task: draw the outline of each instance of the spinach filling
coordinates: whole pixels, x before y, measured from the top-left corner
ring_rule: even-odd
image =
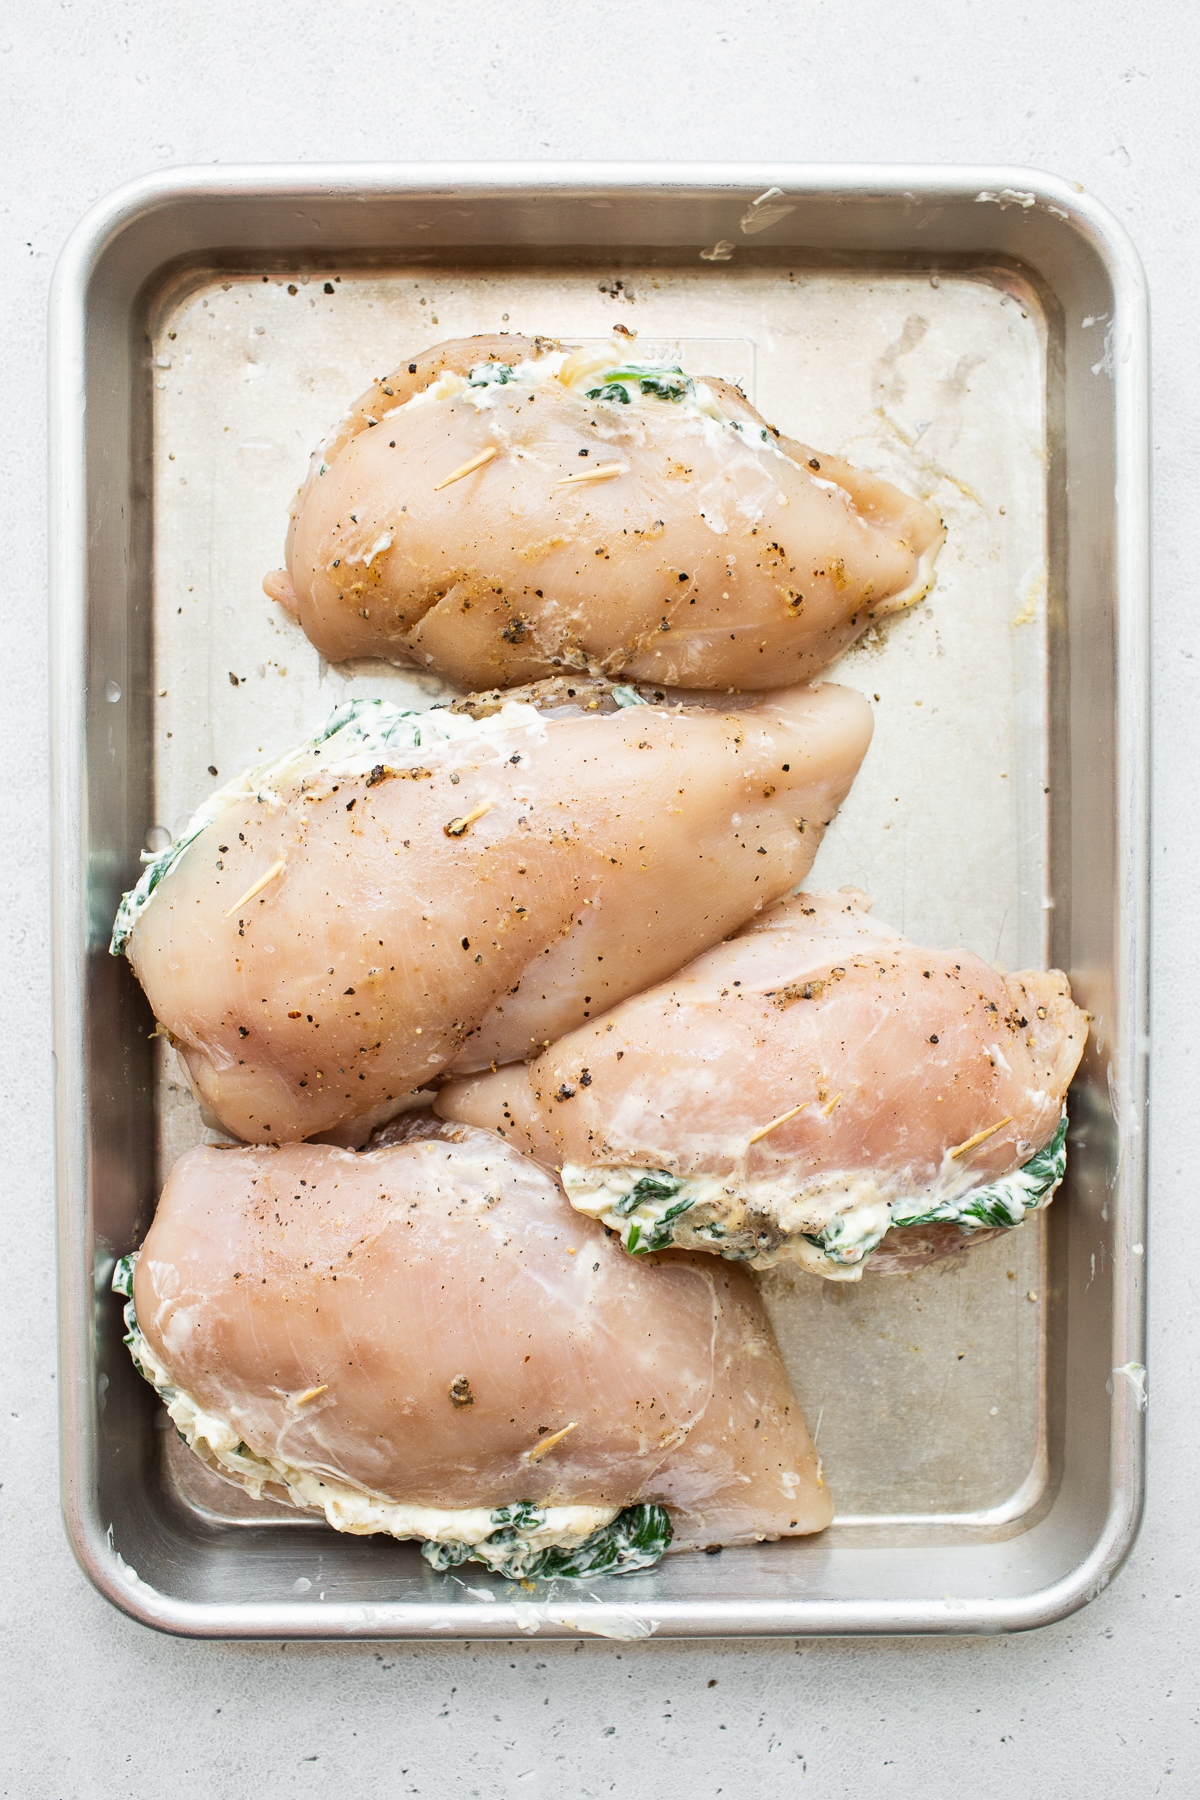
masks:
[[[469,372],[467,383],[468,387],[483,387],[491,385],[505,385],[512,381],[514,374],[513,366],[501,363],[487,363],[473,366]]]
[[[496,1573],[511,1579],[584,1579],[607,1573],[626,1573],[656,1565],[669,1545],[674,1534],[666,1508],[648,1503],[632,1505],[575,1547],[538,1547],[529,1542],[529,1535],[545,1523],[545,1511],[526,1501],[495,1509],[490,1516],[498,1528],[479,1543],[426,1541],[421,1548],[422,1557],[438,1572],[471,1560],[482,1561]]]
[[[136,886],[123,895],[115,917],[109,953],[117,956],[124,953],[138,916],[149,901],[155,890],[205,827],[202,826],[173,842],[164,851],[152,856],[141,853],[146,866]]]
[[[129,1350],[136,1369],[143,1378],[154,1385],[153,1376],[144,1366],[138,1355],[137,1345],[141,1335],[138,1327],[133,1296],[134,1259],[131,1254],[119,1259],[115,1267],[111,1283],[112,1291],[125,1299],[123,1318],[125,1329],[123,1341]]]
[[[819,1234],[805,1235],[835,1263],[861,1262],[874,1250],[888,1229],[944,1223],[956,1223],[964,1234],[984,1228],[1012,1228],[1049,1199],[1065,1175],[1067,1118],[1064,1112],[1053,1140],[1024,1165],[1010,1174],[959,1197],[928,1207],[893,1201],[888,1222],[881,1228],[857,1235],[847,1231],[846,1217],[832,1218]]]
[[[1068,1121],[1064,1111],[1054,1138],[1028,1162],[1012,1174],[971,1192],[963,1198],[922,1213],[909,1215],[901,1209],[893,1211],[892,1225],[902,1226],[949,1221],[957,1222],[964,1231],[989,1227],[1010,1227],[1020,1223],[1026,1212],[1036,1209],[1063,1180],[1067,1161],[1066,1138]]]
[[[875,1216],[867,1228],[850,1213],[836,1215],[818,1232],[801,1234],[832,1263],[845,1266],[864,1263],[890,1228],[954,1222],[964,1234],[987,1228],[1012,1228],[1047,1202],[1065,1175],[1067,1119],[1065,1110],[1052,1141],[1015,1172],[957,1197],[931,1205],[900,1200],[869,1209]],[[662,1170],[646,1170],[628,1192],[613,1202],[605,1216],[619,1229],[626,1251],[638,1256],[671,1247],[675,1241],[675,1222],[696,1205],[698,1196],[686,1192],[688,1181]],[[726,1235],[721,1225],[713,1220],[689,1232],[689,1243],[703,1236],[717,1242]],[[753,1260],[758,1249],[722,1245],[720,1253],[736,1260]]]
[[[616,1201],[611,1210],[618,1218],[626,1218],[639,1208],[645,1207],[649,1209],[641,1219],[631,1220],[627,1233],[622,1233],[626,1249],[632,1254],[646,1254],[669,1246],[673,1239],[673,1221],[690,1209],[694,1202],[689,1196],[663,1207],[661,1203],[673,1201],[685,1184],[683,1180],[663,1171],[650,1171],[640,1177],[628,1194]]]
[[[951,1223],[965,1233],[991,1228],[1011,1229],[1046,1202],[1067,1171],[1067,1115],[1064,1111],[1050,1142],[1011,1174],[933,1207],[893,1200],[888,1223],[860,1234],[847,1231],[847,1219],[833,1219],[816,1235],[803,1234],[834,1263],[863,1262],[892,1226],[938,1226]]]
[[[630,404],[633,396],[630,390],[634,387],[643,395],[674,402],[685,399],[694,388],[692,380],[678,367],[656,367],[652,365],[631,365],[609,371],[602,386],[587,391],[586,396],[589,400],[602,400]]]

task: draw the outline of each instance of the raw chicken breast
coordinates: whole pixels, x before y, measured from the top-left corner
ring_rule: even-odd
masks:
[[[474,1554],[509,1573],[582,1573],[655,1561],[673,1532],[675,1549],[814,1532],[830,1521],[831,1501],[755,1288],[742,1272],[706,1258],[629,1259],[600,1226],[570,1210],[553,1178],[488,1132],[430,1124],[425,1137],[361,1154],[326,1146],[191,1150],[173,1168],[133,1274],[130,1346],[196,1453],[242,1485],[322,1510],[337,1529],[423,1538],[436,1567]]]
[[[779,436],[730,383],[629,361],[629,343],[570,353],[546,339],[480,337],[439,344],[368,390],[317,453],[294,505],[285,569],[266,578],[266,591],[295,613],[309,638],[329,661],[369,654],[435,668],[469,690],[525,682],[564,667],[690,687],[777,688],[811,678],[873,621],[925,594],[944,529],[931,507],[839,459]]]
[[[879,1267],[892,1272],[962,1245],[962,1234],[1015,1224],[1050,1196],[1065,1168],[1063,1099],[1083,1050],[1088,1025],[1060,972],[1003,975],[966,950],[926,951],[868,917],[861,894],[796,894],[673,977],[566,1037],[531,1064],[443,1087],[435,1108],[446,1117],[491,1127],[547,1165],[560,1167],[571,1203],[620,1231],[631,1251],[679,1244],[768,1266],[785,1256],[830,1279],[855,1279],[882,1239]]]
[[[450,1064],[462,1072],[527,1054],[670,973],[801,881],[853,778],[871,735],[871,711],[858,693],[831,685],[789,691],[734,711],[628,705],[614,713],[548,717],[517,703],[479,721],[447,710],[407,715],[374,701],[343,708],[325,736],[223,789],[124,901],[116,932],[206,1111],[233,1135],[250,1142],[288,1141],[341,1130],[340,1142],[358,1143]]]

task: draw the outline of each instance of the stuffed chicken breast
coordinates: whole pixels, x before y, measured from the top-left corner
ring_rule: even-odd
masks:
[[[965,1235],[1013,1225],[1049,1198],[1065,1170],[1064,1097],[1085,1045],[1087,1022],[1059,972],[1003,975],[966,950],[927,951],[868,917],[862,895],[792,896],[673,977],[563,1038],[532,1063],[443,1087],[436,1109],[446,1117],[490,1127],[561,1174],[572,1205],[616,1230],[633,1252],[680,1244],[767,1267],[784,1256],[830,1279],[857,1279],[878,1244],[877,1266],[895,1271],[962,1245]]]
[[[203,1106],[227,1131],[248,1142],[288,1141],[341,1130],[343,1142],[362,1143],[374,1125],[411,1104],[413,1092],[449,1066],[466,1071],[528,1054],[673,971],[801,881],[868,745],[872,716],[853,691],[828,685],[793,690],[735,711],[638,705],[551,717],[518,703],[479,719],[446,710],[406,715],[375,701],[341,708],[324,734],[218,792],[123,902],[112,946],[127,955]]]
[[[830,1521],[831,1501],[755,1288],[741,1271],[701,1257],[631,1260],[597,1224],[570,1210],[553,1178],[490,1133],[435,1125],[432,1135],[362,1154],[324,1146],[189,1151],[173,1168],[142,1251],[119,1267],[115,1286],[130,1296],[128,1344],[195,1453],[246,1489],[322,1511],[337,1530],[419,1539],[435,1568],[474,1557],[509,1575],[584,1575],[653,1563],[672,1539],[676,1549],[816,1532]]]
[[[567,668],[692,687],[778,688],[811,678],[876,618],[917,601],[927,591],[944,530],[931,507],[833,456],[779,435],[731,384],[633,360],[629,342],[574,353],[544,339],[480,337],[444,343],[412,359],[367,391],[318,451],[294,504],[285,569],[266,578],[266,591],[295,614],[314,645],[331,661],[370,654],[435,668],[469,690],[524,682]]]

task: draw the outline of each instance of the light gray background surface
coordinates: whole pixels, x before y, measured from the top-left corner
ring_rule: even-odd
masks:
[[[651,5],[312,0],[9,0],[0,10],[0,471],[3,814],[0,901],[9,953],[0,963],[0,1099],[9,1148],[0,1176],[9,1276],[0,1315],[0,1778],[12,1800],[339,1795],[755,1796],[1142,1796],[1200,1794],[1197,1271],[1185,1234],[1193,1198],[1198,960],[1193,898],[1200,873],[1200,696],[1189,553],[1200,491],[1197,271],[1200,11],[1186,1],[931,1],[904,10],[884,0],[701,0]],[[1035,165],[1081,181],[1125,222],[1148,265],[1155,335],[1154,956],[1149,1507],[1140,1542],[1117,1584],[1075,1618],[1034,1635],[996,1640],[613,1645],[231,1646],[168,1641],[126,1620],[92,1591],[71,1560],[57,1505],[49,990],[45,591],[45,310],[49,273],[67,233],[90,203],[126,178],[184,162],[363,159],[988,160]]]

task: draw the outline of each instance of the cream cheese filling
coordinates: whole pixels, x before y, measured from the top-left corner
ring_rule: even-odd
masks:
[[[765,1269],[786,1258],[829,1280],[858,1281],[870,1257],[890,1228],[939,1223],[955,1223],[962,1232],[1020,1225],[1027,1212],[1046,1206],[1066,1172],[1066,1109],[1052,1141],[1021,1167],[994,1181],[975,1185],[947,1151],[935,1179],[918,1190],[885,1192],[869,1174],[833,1175],[800,1186],[793,1177],[681,1176],[645,1165],[562,1165],[561,1180],[572,1207],[617,1232],[629,1253],[644,1254],[670,1247],[708,1250]]]
[[[764,451],[798,469],[802,466],[778,446],[772,433],[759,420],[736,418],[727,413],[708,384],[686,374],[677,364],[631,362],[626,344],[616,343],[597,349],[564,351],[513,364],[488,362],[473,366],[465,375],[446,370],[427,387],[381,415],[382,420],[435,403],[454,400],[469,403],[481,412],[492,411],[504,387],[546,387],[552,382],[604,409],[605,416],[619,421],[640,409],[670,407],[676,417],[699,421],[708,447],[729,448],[740,442],[758,454]]]

